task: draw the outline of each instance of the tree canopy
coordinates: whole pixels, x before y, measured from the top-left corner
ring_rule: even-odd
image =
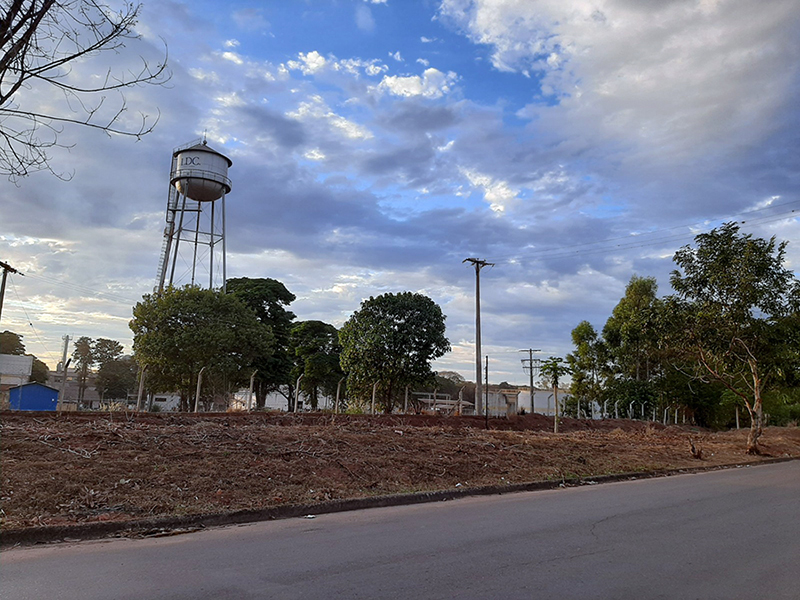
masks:
[[[290,338],[290,350],[295,362],[291,377],[295,380],[302,375],[300,387],[309,397],[312,409],[317,410],[319,390],[328,397],[334,396],[337,386],[343,375],[340,365],[341,348],[337,329],[332,325],[320,321],[312,320],[299,323],[292,328]]]
[[[0,333],[0,354],[15,355],[26,355],[26,348],[22,340],[22,336],[13,332],[7,330]]]
[[[227,281],[227,292],[233,295],[254,311],[257,319],[271,330],[273,337],[273,344],[265,352],[254,359],[253,366],[258,372],[254,381],[257,407],[264,408],[266,395],[285,386],[293,387],[291,372],[294,362],[289,350],[290,334],[296,315],[287,308],[296,298],[281,282],[270,278],[235,278]]]
[[[572,375],[572,381],[570,390],[576,402],[595,402],[600,404],[602,395],[602,378],[605,374],[607,363],[607,349],[603,339],[601,339],[594,327],[587,321],[582,321],[571,333],[572,338],[576,351],[567,355],[566,359]]]
[[[554,423],[554,433],[558,433],[559,427],[559,412],[558,389],[561,378],[571,373],[571,369],[565,362],[563,358],[552,356],[541,363],[540,372],[545,382],[552,386],[554,397],[555,414]]]
[[[77,398],[79,405],[84,401],[87,384],[89,370],[95,362],[93,343],[92,339],[86,336],[82,336],[73,342],[74,348],[72,357],[78,377],[78,381],[79,389]]]
[[[445,334],[445,318],[439,306],[431,299],[421,294],[409,292],[394,294],[388,293],[363,301],[360,309],[353,314],[340,331],[340,341],[342,346],[341,367],[348,375],[348,393],[350,399],[360,399],[365,403],[371,396],[373,386],[377,381],[381,407],[386,412],[392,411],[406,385],[425,382],[433,376],[429,363],[451,349]]]
[[[138,366],[132,357],[127,356],[105,361],[98,369],[96,380],[96,388],[102,399],[127,399],[128,395],[135,393],[137,386],[137,376]]]
[[[654,277],[641,277],[634,275],[627,286],[623,297],[613,310],[603,329],[603,337],[607,348],[613,356],[622,376],[626,379],[632,379],[638,381],[646,381],[650,379],[657,362],[654,357],[657,346],[657,330],[656,326],[660,302],[657,297],[658,286]]]
[[[178,391],[181,395],[181,409],[187,410],[201,369],[205,368],[204,379],[212,387],[225,393],[249,380],[255,359],[269,355],[273,342],[273,335],[269,328],[258,320],[254,312],[234,295],[190,286],[180,288],[170,288],[161,293],[146,295],[134,308],[130,326],[134,334],[134,352],[136,361],[147,369],[149,385],[165,391]]]
[[[800,308],[800,285],[792,271],[784,266],[786,242],[777,243],[775,237],[767,240],[740,233],[738,224],[728,223],[719,228],[697,236],[695,246],[685,246],[676,253],[674,259],[678,267],[671,275],[671,284],[677,294],[668,300],[676,325],[671,341],[685,356],[692,359],[696,378],[710,378],[719,382],[743,401],[751,417],[751,428],[747,444],[747,453],[759,453],[758,441],[763,427],[763,394],[769,384],[783,375],[792,350],[787,344],[793,337],[784,329]]]
[[[567,357],[574,369],[572,391],[600,402],[612,401],[628,417],[627,405],[650,414],[680,407],[701,426],[726,426],[734,417],[738,405],[744,406],[752,419],[747,451],[756,454],[764,420],[764,402],[771,402],[772,412],[787,415],[800,413],[800,284],[792,271],[785,266],[786,243],[742,233],[736,223],[729,223],[695,237],[695,244],[682,247],[673,257],[677,268],[670,275],[675,294],[659,299],[654,278],[633,277],[599,337],[590,323],[582,322],[572,333],[577,352]],[[600,389],[591,394],[599,359]]]

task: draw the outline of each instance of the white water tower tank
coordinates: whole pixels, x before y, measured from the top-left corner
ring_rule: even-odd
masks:
[[[232,165],[232,160],[207,146],[205,142],[177,151],[174,156],[176,160],[174,170],[171,175],[171,183],[182,194],[191,199],[201,202],[210,202],[218,199],[231,191],[231,183],[227,175],[228,168]]]

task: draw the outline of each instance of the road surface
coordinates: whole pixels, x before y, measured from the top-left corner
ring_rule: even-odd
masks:
[[[451,598],[712,599],[759,598],[798,600],[800,589],[800,460],[786,463],[645,480],[344,513],[224,528],[158,539],[100,541],[7,550],[0,555],[0,598],[9,600],[112,599],[397,598]]]

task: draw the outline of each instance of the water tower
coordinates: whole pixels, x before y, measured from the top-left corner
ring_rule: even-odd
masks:
[[[231,189],[231,182],[226,173],[232,164],[230,159],[209,147],[204,139],[175,149],[172,156],[169,191],[166,214],[166,224],[157,280],[157,292],[168,286],[178,286],[186,284],[205,286],[208,281],[208,289],[225,289],[226,273],[225,224],[225,196]]]

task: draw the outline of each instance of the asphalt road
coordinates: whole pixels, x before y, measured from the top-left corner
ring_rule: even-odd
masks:
[[[145,540],[118,540],[15,549],[0,553],[0,598],[7,600],[107,599],[396,598],[426,598],[737,599],[800,600],[800,460],[786,463],[681,476],[383,509],[376,509],[209,530],[193,534]]]

